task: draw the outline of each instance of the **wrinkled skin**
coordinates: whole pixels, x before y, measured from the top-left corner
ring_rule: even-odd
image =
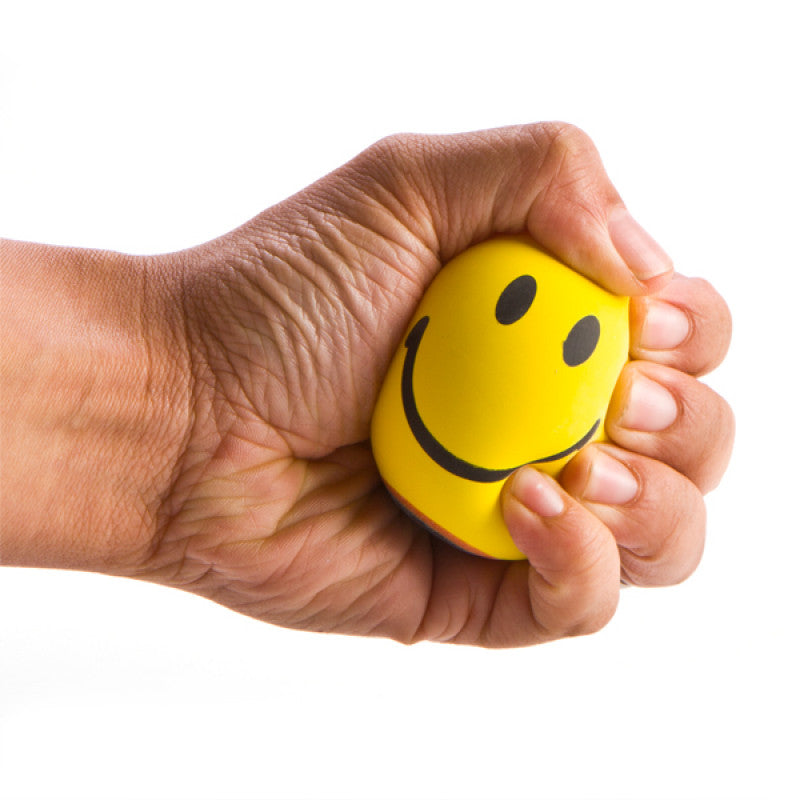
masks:
[[[142,483],[143,511],[116,556],[113,547],[87,566],[181,587],[265,621],[302,629],[386,636],[405,642],[427,639],[491,646],[520,646],[596,631],[612,618],[622,581],[647,587],[680,582],[694,570],[702,552],[705,522],[702,494],[719,482],[733,445],[733,417],[725,401],[695,378],[719,364],[729,344],[731,324],[725,303],[707,282],[675,276],[663,250],[631,224],[589,138],[565,124],[540,124],[453,136],[398,136],[381,141],[338,170],[218,240],[183,252],[142,260],[146,286],[166,320],[147,355],[176,388],[153,418],[172,417],[169,437],[147,436],[153,475]],[[524,231],[577,270],[615,292],[631,295],[631,358],[619,380],[607,421],[611,443],[586,447],[555,482],[527,467],[508,480],[502,499],[506,523],[528,562],[499,562],[474,557],[432,537],[397,510],[380,482],[368,443],[370,417],[383,376],[426,286],[447,259],[492,234]],[[631,390],[643,375],[668,390],[673,406]],[[665,323],[664,307],[673,310],[671,327]]]
[[[654,586],[682,580],[696,567],[702,548],[704,516],[701,494],[717,483],[728,457],[733,422],[726,403],[691,377],[714,367],[727,349],[730,326],[724,303],[706,283],[661,275],[649,283],[634,278],[609,241],[606,219],[619,202],[586,135],[568,126],[542,125],[453,137],[396,137],[379,143],[346,166],[219,241],[180,255],[194,376],[194,426],[173,490],[162,510],[156,544],[142,571],[147,577],[189,589],[258,618],[297,628],[390,636],[405,641],[432,639],[496,646],[522,645],[599,629],[614,614],[621,575],[629,583]],[[633,302],[633,361],[621,379],[609,424],[616,456],[631,468],[640,486],[636,498],[623,506],[580,502],[596,446],[585,450],[562,477],[566,510],[555,520],[541,518],[510,498],[505,503],[512,534],[531,563],[500,563],[470,556],[434,539],[398,512],[380,483],[367,442],[371,412],[385,369],[421,296],[437,269],[456,253],[494,233],[527,229],[538,241],[584,273],[619,292],[665,298],[688,312],[691,333],[677,349],[645,353],[637,347],[649,300]],[[640,369],[672,389],[681,413],[665,432],[641,433],[615,426],[624,406],[625,387]]]

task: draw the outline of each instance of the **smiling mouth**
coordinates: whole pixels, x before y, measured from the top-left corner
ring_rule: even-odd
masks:
[[[401,386],[403,407],[409,425],[418,443],[429,457],[441,467],[452,474],[467,480],[483,483],[491,483],[503,480],[517,469],[526,464],[536,464],[557,461],[577,451],[590,441],[600,425],[600,419],[596,420],[587,433],[571,446],[557,453],[503,469],[489,469],[475,465],[458,457],[445,448],[433,435],[423,421],[417,407],[413,389],[413,373],[416,359],[422,338],[430,319],[427,315],[416,323],[406,339],[405,344],[407,351],[404,359]]]

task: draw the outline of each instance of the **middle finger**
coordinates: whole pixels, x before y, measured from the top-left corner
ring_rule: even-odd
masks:
[[[652,295],[631,298],[630,311],[631,340],[630,349],[631,358],[644,359],[672,367],[696,376],[708,373],[721,362],[730,344],[732,326],[730,312],[724,300],[706,280],[678,275],[661,290]]]

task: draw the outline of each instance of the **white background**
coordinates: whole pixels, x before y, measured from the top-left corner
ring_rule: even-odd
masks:
[[[626,591],[613,623],[597,636],[508,653],[315,635],[275,629],[179,591],[104,576],[0,569],[0,797],[13,798],[785,798],[798,797],[798,560],[798,304],[800,260],[798,31],[787,3],[414,3],[364,3],[0,3],[0,234],[8,237],[139,252],[174,250],[215,237],[316,179],[383,135],[399,131],[447,132],[547,119],[568,119],[590,132],[630,209],[672,255],[680,272],[708,277],[730,302],[736,324],[730,359],[708,381],[729,399],[738,417],[737,450],[723,485],[709,497],[708,550],[698,573],[678,588]]]

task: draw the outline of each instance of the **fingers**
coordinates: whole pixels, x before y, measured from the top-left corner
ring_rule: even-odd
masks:
[[[720,364],[730,345],[732,325],[730,312],[724,300],[709,283],[703,280],[677,276],[652,296],[633,298],[630,305],[631,357],[660,363],[696,375],[706,374]]]
[[[494,647],[525,646],[565,637],[591,633],[603,627],[613,616],[619,599],[620,577],[619,551],[610,530],[594,515],[566,492],[556,481],[529,466],[519,469],[504,485],[500,500],[503,516],[511,536],[529,561],[506,562],[476,557],[439,540],[432,541],[433,567],[426,608],[412,641],[429,639]]]
[[[628,583],[644,586],[658,586],[671,585],[682,581],[694,571],[702,556],[705,533],[705,508],[699,489],[688,479],[661,462],[608,445],[594,445],[584,450],[567,465],[561,476],[563,486],[586,506],[613,534],[619,548],[622,578]]]
[[[560,484],[529,466],[518,470],[506,484],[501,495],[501,504],[508,531],[529,562],[499,562],[473,557],[442,542],[432,542],[436,562],[425,615],[413,640],[432,639],[497,647],[526,645],[597,631],[611,619],[618,603],[620,581],[641,586],[664,586],[682,581],[697,567],[704,548],[705,512],[701,494],[691,481],[661,462],[606,444],[594,444],[581,451],[563,470]]]
[[[515,543],[528,559],[530,566],[527,580],[528,596],[533,623],[539,635],[539,640],[594,632],[604,626],[614,614],[618,600],[620,567],[617,549],[613,538],[605,525],[564,491],[554,480],[532,468],[527,467],[518,471],[505,486],[502,498],[504,518]]]
[[[718,365],[726,353],[731,339],[731,315],[725,302],[708,282],[677,276],[650,297],[633,298],[630,305],[631,358],[638,359],[626,365],[619,378],[606,418],[606,432],[615,443],[638,453],[661,460],[693,481],[703,493],[717,486],[729,460],[733,443],[735,423],[732,411],[722,397],[690,376],[704,374]]]
[[[633,220],[607,176],[595,146],[585,133],[565,123],[543,123],[447,136],[401,135],[382,140],[352,162],[349,169],[358,185],[374,194],[376,185],[401,202],[403,223],[428,240],[428,246],[444,262],[471,244],[498,233],[527,231],[543,246],[571,266],[617,294],[640,295],[665,285],[672,273],[672,262],[655,241]]]
[[[627,449],[662,461],[687,477],[705,494],[717,485],[729,461],[733,444],[735,424],[732,411],[724,399],[704,384],[678,370],[644,361],[635,361],[627,364],[622,372],[610,404],[606,420],[606,432],[613,442]]]

